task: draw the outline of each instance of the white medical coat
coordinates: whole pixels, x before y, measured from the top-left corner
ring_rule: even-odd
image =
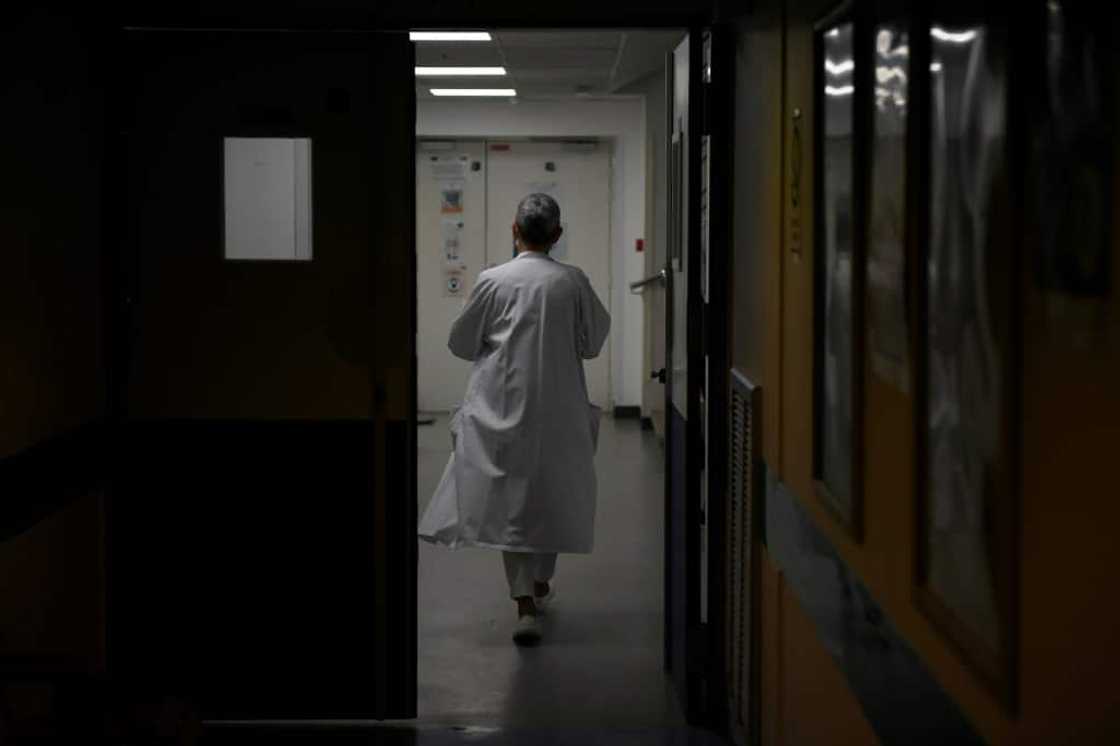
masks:
[[[583,361],[598,356],[609,331],[610,317],[582,271],[537,252],[525,252],[508,262],[482,272],[463,310],[453,324],[448,345],[453,355],[474,362],[464,400],[451,419],[453,451],[438,487],[420,523],[419,534],[424,539],[453,547],[480,546],[510,551],[586,553],[592,551],[596,502],[596,478],[593,461],[600,413],[588,400]]]

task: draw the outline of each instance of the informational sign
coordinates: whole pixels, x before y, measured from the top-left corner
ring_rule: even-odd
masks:
[[[452,214],[461,214],[463,211],[463,197],[464,185],[462,181],[455,180],[440,183],[441,207],[441,214],[447,215]]]
[[[444,216],[441,222],[441,245],[443,261],[447,266],[464,267],[462,252],[462,236],[464,224],[461,218],[452,216]]]
[[[432,163],[432,173],[434,178],[438,181],[461,181],[466,177],[468,166],[468,160],[464,155],[462,158],[458,157],[437,160]]]

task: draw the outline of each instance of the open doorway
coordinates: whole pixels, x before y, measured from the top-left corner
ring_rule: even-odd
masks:
[[[516,617],[498,552],[481,548],[450,549],[421,542],[419,564],[419,717],[423,723],[488,727],[565,726],[662,727],[685,723],[664,668],[664,454],[659,436],[649,425],[661,417],[648,385],[649,371],[665,363],[650,359],[650,339],[665,335],[652,308],[665,312],[656,284],[640,295],[629,286],[656,272],[665,255],[665,222],[656,197],[665,193],[665,59],[686,34],[684,30],[491,31],[472,41],[418,41],[416,184],[418,405],[418,510],[422,514],[436,489],[451,451],[449,416],[465,395],[471,363],[454,358],[447,348],[448,330],[469,296],[480,271],[513,259],[512,223],[519,198],[534,191],[553,195],[560,205],[565,237],[553,250],[553,259],[581,267],[612,317],[611,332],[600,356],[585,365],[588,397],[604,411],[595,461],[599,488],[593,553],[560,555],[555,575],[556,600],[545,619],[542,645],[518,649],[510,639]],[[501,90],[500,95],[471,97],[433,94],[480,88]],[[455,74],[469,65],[474,76]]]

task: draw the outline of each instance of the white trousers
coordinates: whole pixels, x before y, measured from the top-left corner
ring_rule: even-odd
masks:
[[[509,584],[511,598],[516,599],[520,597],[534,597],[534,582],[549,582],[554,575],[557,558],[557,553],[502,552],[507,580]]]

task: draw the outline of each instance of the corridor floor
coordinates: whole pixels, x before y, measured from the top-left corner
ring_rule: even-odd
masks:
[[[589,555],[560,555],[555,578],[557,597],[544,622],[544,643],[534,648],[519,648],[510,641],[516,610],[509,596],[499,552],[470,548],[453,551],[421,541],[419,576],[419,714],[421,723],[489,728],[659,728],[683,725],[683,719],[662,667],[663,452],[653,433],[641,429],[638,421],[604,416],[597,455],[599,490],[595,551]],[[442,473],[451,449],[447,417],[443,416],[419,430],[419,507],[422,515]]]
[[[369,746],[726,746],[714,733],[686,725],[662,665],[663,451],[652,432],[642,431],[637,421],[603,418],[597,455],[599,495],[595,551],[589,555],[561,555],[556,569],[557,598],[547,618],[544,643],[535,648],[518,648],[510,640],[516,609],[509,597],[499,553],[480,549],[449,550],[420,541],[419,592],[419,666],[418,719],[414,721],[325,721],[315,724],[291,723],[270,728],[226,727],[210,730],[202,742],[207,746],[233,745],[296,746],[342,743]],[[447,416],[419,429],[419,507],[422,513],[439,480],[451,449]]]

